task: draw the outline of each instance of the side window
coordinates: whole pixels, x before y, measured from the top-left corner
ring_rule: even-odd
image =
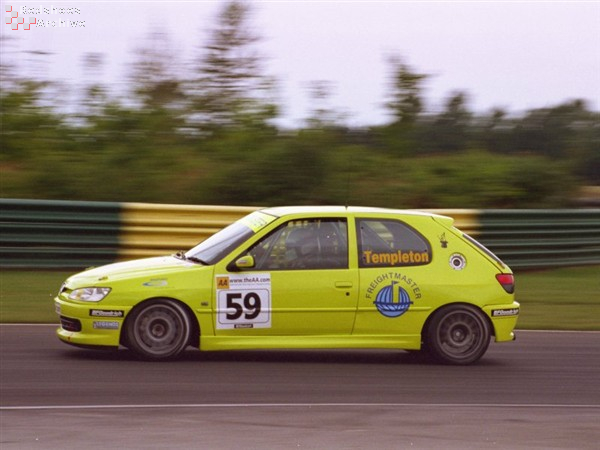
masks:
[[[248,250],[244,255],[251,255],[254,259],[255,265],[253,270],[291,270],[314,269],[339,269],[348,267],[348,246],[347,225],[345,219],[312,219],[291,221],[279,227]]]
[[[359,267],[368,267],[414,266],[428,264],[431,260],[431,247],[429,243],[418,231],[406,224],[396,220],[376,219],[357,219],[357,230],[359,230]]]

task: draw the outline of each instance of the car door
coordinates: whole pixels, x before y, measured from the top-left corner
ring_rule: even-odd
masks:
[[[261,336],[274,335],[283,336],[350,335],[355,317],[358,295],[358,269],[349,269],[348,242],[348,226],[346,218],[311,218],[287,221],[254,244],[239,256],[249,261],[252,267],[238,271],[217,272],[215,286],[216,312],[216,336],[228,336],[242,333]]]
[[[389,218],[356,218],[357,251],[361,287],[354,335],[418,335],[428,312],[431,308],[426,297],[427,287],[434,283],[431,270],[432,250],[429,241],[415,228],[400,220]]]

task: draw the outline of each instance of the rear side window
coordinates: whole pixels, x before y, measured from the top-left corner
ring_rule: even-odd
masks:
[[[397,220],[381,219],[357,219],[359,254],[359,267],[387,267],[424,265],[431,262],[431,245],[418,231],[406,224]]]

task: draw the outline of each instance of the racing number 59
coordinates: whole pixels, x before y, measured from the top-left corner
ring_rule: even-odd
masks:
[[[235,311],[226,313],[226,319],[234,321],[240,319],[243,314],[245,320],[252,320],[258,317],[261,311],[261,300],[258,294],[254,292],[249,292],[242,296],[242,293],[236,292],[228,292],[226,295],[226,307]]]
[[[269,289],[264,289],[256,288],[253,289],[220,290],[217,294],[217,319],[216,323],[217,329],[271,328],[271,293]]]

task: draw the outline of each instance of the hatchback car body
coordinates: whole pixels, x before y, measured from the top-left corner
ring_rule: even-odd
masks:
[[[279,207],[256,211],[227,227],[185,253],[112,264],[84,271],[67,279],[54,302],[62,324],[56,333],[63,342],[81,346],[104,347],[126,346],[142,358],[157,360],[176,358],[189,344],[203,350],[329,348],[379,348],[427,351],[439,361],[454,364],[472,364],[484,354],[493,335],[496,342],[512,341],[520,306],[514,299],[514,279],[511,270],[486,248],[454,227],[452,218],[428,213],[372,208],[338,207]]]

